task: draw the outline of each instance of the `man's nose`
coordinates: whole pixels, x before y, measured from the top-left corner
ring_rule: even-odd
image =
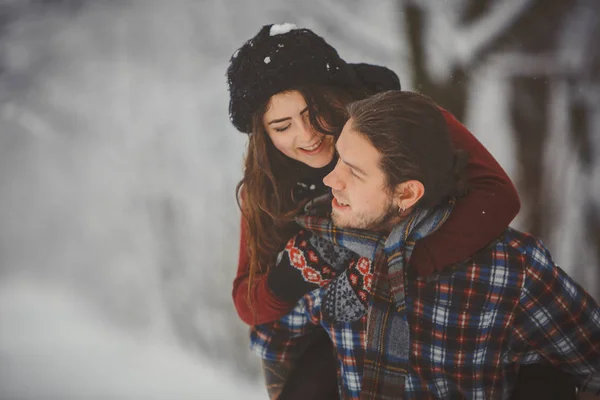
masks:
[[[323,178],[323,183],[327,186],[335,190],[342,190],[346,187],[345,186],[344,182],[341,180],[338,172],[339,164],[330,172],[330,173]]]

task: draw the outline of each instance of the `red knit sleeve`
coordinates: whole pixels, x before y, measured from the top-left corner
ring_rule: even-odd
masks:
[[[449,218],[439,229],[416,244],[410,262],[418,271],[420,276],[426,276],[434,271],[441,271],[444,267],[463,260],[484,247],[500,235],[508,226],[520,210],[520,202],[516,189],[503,169],[483,146],[451,113],[442,109],[452,141],[457,149],[465,150],[470,154],[467,169],[469,188],[468,194],[457,202]]]
[[[248,301],[249,267],[249,261],[246,236],[246,224],[242,217],[239,258],[237,275],[233,283],[233,290],[232,294],[234,305],[241,320],[249,325],[256,325],[274,321],[279,319],[285,315],[293,308],[294,304],[288,304],[278,299],[269,289],[267,285],[267,274],[257,274],[254,278],[252,288],[250,295],[251,305]]]

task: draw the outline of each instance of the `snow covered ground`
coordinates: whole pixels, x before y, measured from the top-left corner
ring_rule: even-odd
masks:
[[[0,284],[0,399],[49,400],[195,400],[266,399],[266,390],[258,384],[252,385],[225,369],[186,352],[172,340],[145,332],[133,332],[118,328],[115,324],[101,318],[79,298],[64,288],[43,285],[25,280],[7,280]]]

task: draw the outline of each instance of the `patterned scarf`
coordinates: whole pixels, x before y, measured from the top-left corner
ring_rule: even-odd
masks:
[[[434,231],[441,226],[450,214],[454,205],[454,200],[450,200],[435,208],[424,210],[417,209],[393,229],[387,238],[377,233],[349,229],[341,230],[336,228],[330,219],[313,215],[299,216],[297,222],[318,235],[373,261],[373,279],[368,306],[366,345],[362,383],[361,399],[397,399],[403,397],[405,376],[407,372],[410,346],[409,329],[406,314],[405,280],[415,277],[406,266],[416,242]],[[343,276],[329,284],[328,293],[345,290],[343,286],[348,286],[347,277]],[[362,316],[354,310],[350,314],[337,313],[333,318],[340,320],[358,318]],[[316,198],[314,203],[319,204],[331,200],[331,195]],[[325,309],[340,310],[339,304],[325,304]],[[326,296],[326,300],[335,303],[336,296]],[[346,309],[353,309],[346,300],[343,305]]]

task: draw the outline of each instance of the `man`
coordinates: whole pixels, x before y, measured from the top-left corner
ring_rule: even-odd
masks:
[[[291,362],[302,350],[302,339],[320,325],[328,332],[337,351],[342,397],[351,399],[438,398],[498,399],[509,398],[515,386],[520,365],[535,363],[553,365],[572,375],[582,390],[600,394],[600,309],[594,300],[553,263],[550,253],[536,237],[509,228],[493,243],[449,270],[423,279],[417,278],[408,266],[414,243],[437,229],[452,211],[453,198],[466,191],[463,169],[465,154],[453,151],[439,108],[426,97],[410,92],[387,92],[353,104],[349,108],[350,118],[336,144],[339,155],[338,165],[323,181],[332,188],[331,218],[302,217],[298,221],[307,228],[290,241],[283,255],[315,285],[290,314],[275,324],[257,327],[252,336],[253,347],[266,361]],[[341,248],[353,252],[341,262],[326,255]],[[330,263],[335,273],[319,268],[321,257]]]

